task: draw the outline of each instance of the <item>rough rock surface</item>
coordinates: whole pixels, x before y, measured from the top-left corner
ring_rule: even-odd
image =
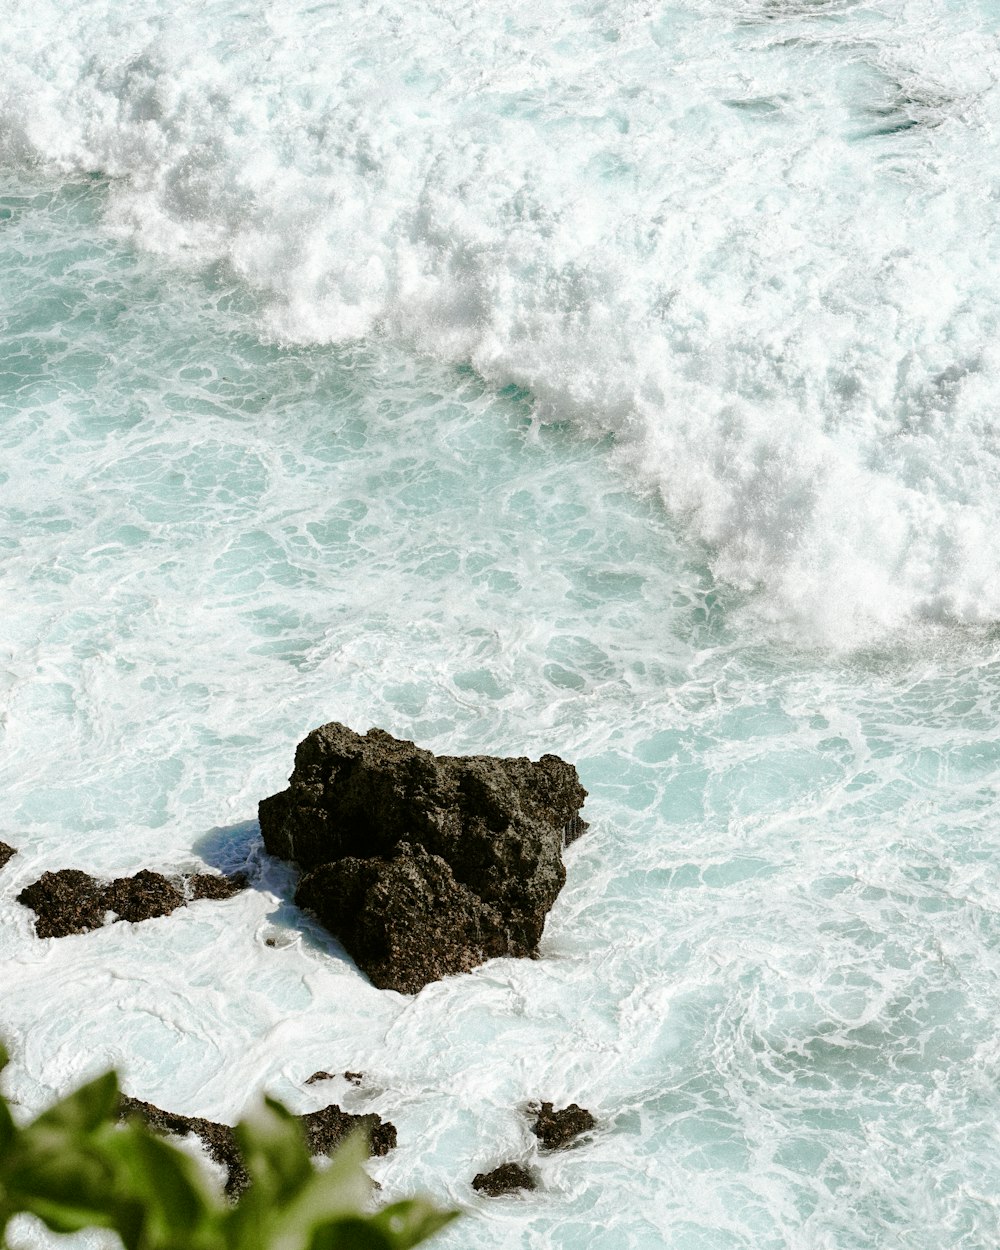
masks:
[[[478,1173],[472,1183],[474,1189],[491,1197],[500,1196],[525,1189],[532,1190],[536,1188],[535,1178],[525,1167],[517,1163],[509,1162],[499,1166],[488,1173]]]
[[[242,873],[229,877],[212,874],[196,874],[174,883],[162,874],[147,870],[105,884],[78,869],[62,869],[55,872],[46,872],[35,882],[23,889],[17,897],[18,901],[36,912],[35,930],[40,938],[65,936],[87,932],[103,926],[110,911],[119,920],[135,922],[168,914],[188,901],[186,892],[192,900],[202,898],[227,898],[247,887],[248,880]]]
[[[597,1122],[591,1113],[574,1102],[562,1109],[555,1110],[552,1102],[542,1102],[537,1108],[536,1117],[531,1130],[545,1149],[555,1149],[566,1145],[580,1134],[594,1128]]]
[[[17,853],[16,849],[5,843],[0,840],[0,868],[4,867],[9,860]]]
[[[186,877],[186,884],[191,901],[206,899],[218,901],[228,899],[249,886],[249,880],[245,873],[235,873],[230,876],[217,874],[199,873]]]
[[[38,880],[27,886],[18,895],[16,900],[36,912],[35,930],[40,938],[65,936],[84,933],[102,926],[105,921],[106,908],[102,884],[85,872],[75,869],[63,869],[55,872],[45,872]]]
[[[368,1133],[373,1155],[383,1156],[397,1144],[397,1133],[394,1124],[383,1122],[377,1114],[358,1115],[345,1112],[335,1105],[298,1117],[304,1126],[310,1151],[314,1154],[330,1154],[355,1127],[364,1127]]]
[[[535,956],[547,913],[566,878],[561,853],[568,832],[575,837],[584,823],[577,817],[586,795],[572,766],[550,754],[537,761],[479,756],[439,757],[375,728],[363,736],[333,722],[312,732],[298,746],[289,788],[260,802],[259,817],[266,850],[303,867],[295,901],[315,913],[377,986],[413,993],[439,977],[471,969],[495,955]]]
[[[149,870],[143,870],[133,876],[114,879],[104,890],[104,899],[107,910],[114,911],[119,920],[135,922],[168,914],[185,903],[184,895],[163,875]]]
[[[249,1185],[249,1178],[240,1155],[234,1130],[231,1126],[210,1121],[206,1119],[167,1112],[147,1102],[123,1095],[120,1102],[119,1117],[139,1116],[150,1127],[162,1133],[183,1136],[193,1134],[201,1140],[211,1158],[227,1169],[226,1194],[236,1200]],[[396,1128],[376,1115],[352,1115],[332,1105],[318,1111],[297,1117],[302,1125],[309,1150],[313,1155],[330,1154],[351,1131],[359,1126],[365,1127],[369,1133],[372,1154],[382,1156],[396,1145]]]
[[[182,1136],[193,1134],[201,1140],[210,1158],[227,1170],[225,1193],[234,1200],[249,1186],[249,1178],[239,1152],[233,1128],[198,1117],[185,1116],[164,1111],[150,1103],[123,1095],[120,1102],[119,1118],[139,1117],[151,1128],[161,1133]]]

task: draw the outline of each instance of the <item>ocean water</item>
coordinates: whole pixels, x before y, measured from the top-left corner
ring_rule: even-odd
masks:
[[[1000,6],[993,0],[718,0],[464,3],[122,0],[0,2],[0,837],[21,851],[0,874],[0,1030],[14,1054],[4,1085],[26,1116],[110,1063],[130,1093],[173,1110],[233,1121],[266,1089],[303,1112],[331,1101],[392,1119],[400,1145],[371,1168],[389,1198],[422,1191],[468,1212],[436,1242],[447,1250],[987,1250],[1000,1242],[1000,350]],[[284,784],[298,739],[327,719],[385,728],[440,752],[559,753],[581,771],[591,831],[566,852],[568,876],[535,961],[499,960],[408,997],[372,989],[334,942],[291,905],[295,873],[261,853],[255,803]],[[102,874],[249,865],[254,889],[143,924],[40,942],[14,895],[44,870],[72,866]],[[577,1149],[539,1156],[523,1108],[533,1099],[583,1103],[600,1125]],[[535,1193],[488,1201],[470,1189],[472,1175],[513,1157],[537,1169]],[[26,1221],[11,1236],[15,1250],[106,1245],[97,1234],[58,1240]],[[364,1071],[363,1085],[302,1083],[318,1069]]]

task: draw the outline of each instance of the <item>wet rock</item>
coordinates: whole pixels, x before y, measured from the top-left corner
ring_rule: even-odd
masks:
[[[186,879],[186,885],[191,901],[206,899],[219,901],[227,899],[249,887],[249,880],[245,873],[236,873],[230,876],[218,874],[201,873],[189,875]]]
[[[364,1078],[364,1074],[360,1072],[344,1071],[343,1076],[347,1081],[356,1086],[360,1086]]]
[[[184,895],[162,874],[148,870],[143,870],[130,877],[124,877],[113,880],[104,892],[104,901],[107,910],[113,911],[120,920],[136,923],[148,919],[166,915],[185,904]]]
[[[531,1130],[545,1149],[555,1149],[566,1145],[580,1134],[596,1127],[596,1121],[591,1113],[574,1102],[562,1109],[555,1111],[552,1102],[542,1102],[537,1108],[536,1117]]]
[[[496,1197],[522,1190],[532,1190],[536,1188],[536,1182],[530,1171],[518,1163],[509,1162],[501,1165],[489,1172],[477,1174],[472,1183],[474,1189],[491,1197]]]
[[[17,902],[36,911],[35,930],[40,938],[65,936],[84,933],[102,926],[105,921],[106,906],[102,884],[85,872],[75,869],[63,869],[53,872],[46,872],[35,882],[24,888],[17,896]]]
[[[232,1127],[198,1117],[186,1116],[165,1111],[147,1102],[122,1094],[119,1113],[121,1119],[137,1116],[150,1128],[165,1135],[185,1136],[192,1134],[200,1139],[210,1157],[228,1171],[224,1191],[232,1199],[238,1198],[249,1185],[249,1177],[243,1164]]]
[[[3,868],[10,859],[17,853],[16,849],[1,841],[0,842],[0,868]]]
[[[78,869],[63,869],[45,874],[18,894],[18,901],[36,911],[35,929],[38,937],[65,936],[102,927],[108,911],[114,913],[117,920],[136,922],[169,914],[186,903],[185,889],[192,899],[225,899],[246,888],[249,883],[245,875],[194,874],[175,883],[162,874],[147,869],[105,884]]]
[[[546,916],[566,877],[560,852],[586,795],[572,766],[550,754],[537,761],[479,756],[439,757],[375,728],[363,736],[333,722],[312,732],[298,746],[288,789],[261,802],[258,816],[268,852],[299,863],[304,871],[296,896],[339,940],[376,985],[409,993],[438,978],[471,969],[495,955],[535,956]]]
[[[123,1095],[120,1104],[119,1118],[138,1116],[151,1128],[161,1133],[185,1136],[192,1134],[200,1139],[210,1157],[228,1171],[224,1191],[234,1201],[249,1187],[250,1180],[240,1155],[234,1130],[231,1126],[210,1121],[206,1119],[167,1112],[147,1102]],[[383,1155],[396,1145],[396,1128],[376,1115],[350,1115],[335,1105],[297,1117],[302,1126],[311,1155],[330,1154],[352,1130],[360,1126],[368,1131],[373,1155]]]
[[[312,1154],[330,1154],[350,1132],[361,1126],[368,1133],[372,1155],[383,1156],[397,1144],[397,1134],[395,1126],[382,1120],[377,1114],[356,1115],[345,1112],[334,1104],[320,1110],[298,1117],[305,1129],[309,1148]]]
[[[304,1081],[304,1085],[310,1085],[327,1080],[334,1079],[334,1074],[319,1069]]]

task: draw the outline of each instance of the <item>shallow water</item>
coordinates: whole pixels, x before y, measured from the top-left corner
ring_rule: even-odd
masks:
[[[998,699],[994,293],[994,6],[709,3],[559,7],[544,17],[527,7],[249,6],[50,8],[0,5],[0,144],[7,164],[0,206],[0,542],[3,818],[0,837],[22,850],[0,877],[2,1028],[15,1055],[5,1085],[27,1113],[110,1062],[129,1092],[175,1110],[233,1120],[264,1087],[303,1111],[333,1100],[393,1119],[400,1147],[372,1167],[390,1197],[422,1189],[472,1212],[439,1239],[441,1247],[861,1250],[991,1246],[998,1229]],[[567,852],[568,883],[549,919],[539,962],[497,961],[408,998],[371,988],[336,947],[290,905],[292,873],[260,854],[255,802],[285,784],[296,740],[327,719],[384,727],[440,752],[559,753],[579,766],[592,831]],[[14,895],[43,870],[229,867],[249,860],[256,888],[227,903],[201,902],[160,921],[39,943]],[[534,1097],[583,1103],[601,1122],[592,1140],[564,1154],[536,1156],[522,1107]],[[543,1184],[533,1196],[489,1202],[472,1193],[471,1176],[509,1157],[530,1157]],[[317,1068],[366,1072],[365,1086],[301,1084]],[[55,1244],[25,1226],[19,1246]]]

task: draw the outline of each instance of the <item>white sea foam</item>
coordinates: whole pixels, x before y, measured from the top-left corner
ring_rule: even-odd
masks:
[[[110,1061],[134,1093],[172,1109],[232,1120],[265,1088],[304,1111],[333,1099],[396,1121],[400,1147],[373,1165],[389,1197],[424,1189],[476,1212],[444,1233],[441,1250],[934,1250],[998,1245],[998,801],[1000,666],[989,630],[925,628],[851,656],[774,644],[777,629],[848,644],[923,617],[972,623],[994,615],[993,476],[992,4],[694,3],[648,12],[639,6],[326,7],[0,3],[0,132],[14,185],[0,189],[0,794],[0,837],[20,851],[0,873],[0,1029],[15,1057],[3,1080],[25,1116]],[[574,846],[538,961],[497,961],[410,998],[375,991],[291,902],[291,873],[256,851],[255,801],[282,785],[302,733],[329,718],[385,727],[438,751],[559,752],[581,769],[592,832]],[[44,870],[76,865],[97,874],[231,865],[249,853],[255,888],[238,898],[66,940],[37,940],[15,894]],[[593,1140],[565,1154],[539,1155],[522,1106],[535,1097],[585,1103],[600,1120]],[[491,1204],[470,1189],[474,1173],[512,1156],[530,1160],[543,1182],[536,1194]],[[365,1086],[302,1084],[313,1069],[366,1071]],[[14,1245],[55,1245],[28,1228]]]
[[[284,341],[334,343],[376,333],[451,361],[470,361],[488,380],[528,387],[542,416],[614,434],[619,460],[710,545],[716,574],[757,595],[766,615],[810,638],[850,645],[918,618],[976,624],[1000,615],[1000,577],[995,544],[1000,496],[995,421],[1000,369],[994,334],[998,275],[995,182],[1000,113],[996,16],[988,6],[945,6],[925,0],[796,4],[769,0],[689,0],[653,10],[629,0],[600,4],[400,4],[229,6],[154,2],[65,4],[4,5],[0,131],[4,152],[114,178],[109,221],[141,245],[194,264],[222,261],[265,297],[267,332]]]

